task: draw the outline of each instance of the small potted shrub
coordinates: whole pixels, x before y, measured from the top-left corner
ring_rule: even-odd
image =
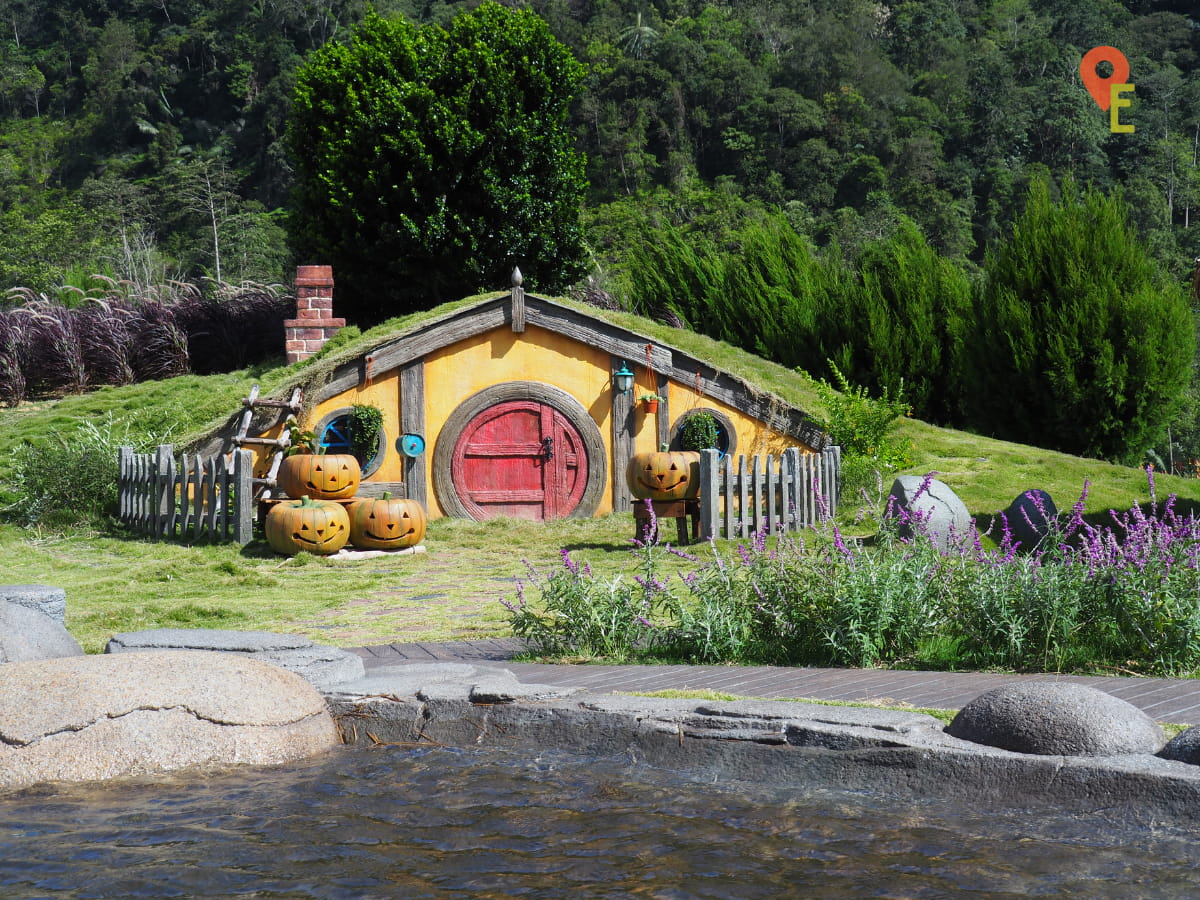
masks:
[[[640,399],[645,405],[647,413],[657,413],[659,404],[663,398],[659,395],[655,393],[648,393],[641,395]]]
[[[367,466],[374,458],[378,451],[379,438],[383,425],[383,413],[379,407],[368,404],[353,404],[349,418],[349,427],[351,450],[362,466]]]
[[[696,451],[718,448],[719,428],[717,420],[711,413],[699,412],[688,417],[683,424],[680,433],[680,445],[684,451]]]

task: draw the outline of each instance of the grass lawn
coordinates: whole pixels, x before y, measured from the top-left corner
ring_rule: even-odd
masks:
[[[189,545],[114,536],[84,530],[45,534],[8,525],[0,526],[0,569],[7,584],[49,584],[67,590],[67,627],[88,652],[100,652],[114,633],[155,628],[193,627],[302,633],[320,643],[349,647],[398,641],[467,639],[509,635],[502,598],[515,599],[518,579],[527,579],[527,562],[545,571],[561,565],[560,547],[566,547],[600,573],[632,578],[636,562],[628,551],[634,519],[628,514],[591,520],[569,520],[545,526],[510,519],[479,523],[447,519],[430,522],[423,553],[341,562],[303,555],[290,559],[276,555],[259,539],[243,548],[228,544]]]
[[[529,564],[546,573],[560,566],[563,547],[604,577],[634,578],[639,562],[630,551],[634,517],[626,512],[596,519],[572,519],[542,524],[503,519],[483,523],[445,518],[430,522],[423,553],[342,562],[304,555],[290,559],[275,555],[261,538],[243,548],[229,544],[190,545],[80,530],[49,532],[0,524],[0,571],[6,584],[49,584],[67,590],[67,627],[88,652],[100,652],[113,633],[155,628],[194,627],[301,633],[321,643],[345,647],[419,640],[440,641],[509,635],[502,599],[515,599],[518,580],[527,580]],[[1149,498],[1145,474],[1140,471],[977,438],[967,443],[955,433],[925,440],[918,471],[935,470],[962,495],[974,515],[985,520],[1026,487],[1046,485],[1064,510],[1076,500],[1085,477],[1094,479],[1087,508],[1097,517],[1111,504],[1123,509]],[[1182,488],[1185,502],[1195,505],[1200,481],[1159,478],[1159,496]],[[870,532],[870,522],[854,525],[856,504],[847,502],[840,517],[848,531]],[[693,564],[665,555],[664,568],[682,571]],[[732,552],[735,542],[719,541],[717,551]],[[702,557],[712,550],[692,547]],[[995,471],[998,459],[1008,472]]]
[[[327,644],[351,646],[398,641],[472,638],[507,635],[506,612],[499,599],[515,597],[516,581],[526,576],[525,560],[544,570],[559,566],[562,547],[606,577],[634,577],[638,561],[627,552],[634,521],[629,513],[592,520],[569,520],[545,525],[505,520],[482,523],[451,520],[431,521],[423,554],[337,563],[305,556],[290,560],[274,555],[260,539],[244,548],[227,545],[190,546],[76,530],[60,533],[0,524],[0,579],[11,584],[42,583],[67,589],[69,629],[89,652],[99,652],[113,633],[161,627],[256,629],[300,633]],[[80,423],[89,423],[123,442],[126,432],[136,438],[187,442],[234,413],[254,382],[267,393],[304,381],[386,339],[398,326],[388,323],[355,339],[348,328],[346,341],[299,367],[266,367],[204,378],[193,376],[99,390],[92,393],[0,409],[0,453],[31,440],[49,453],[78,439]],[[1101,519],[1109,508],[1125,509],[1150,499],[1144,471],[1002,441],[906,419],[898,429],[916,448],[910,474],[938,473],[982,524],[1031,487],[1049,491],[1062,511],[1070,508],[1089,481],[1088,513]],[[797,373],[702,336],[628,316],[590,309],[588,313],[606,317],[682,348],[818,416],[825,414],[809,380]],[[1185,509],[1200,509],[1200,479],[1158,477],[1158,496],[1176,493]],[[845,497],[841,520],[850,533],[871,533],[871,524],[853,522],[861,498]],[[0,470],[0,507],[15,499]],[[445,314],[453,305],[400,323],[409,329],[425,315]],[[884,495],[868,499],[867,509],[881,509]]]

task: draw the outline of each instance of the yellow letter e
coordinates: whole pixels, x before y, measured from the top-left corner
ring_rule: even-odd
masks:
[[[1119,97],[1121,93],[1134,91],[1135,87],[1131,84],[1110,84],[1110,132],[1115,133],[1132,133],[1136,130],[1133,124],[1122,125],[1119,120],[1119,109],[1123,107],[1130,107],[1133,100]]]

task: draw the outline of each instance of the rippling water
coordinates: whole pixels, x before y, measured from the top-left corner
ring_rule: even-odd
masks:
[[[243,896],[273,898],[704,898],[939,898],[965,896],[1187,897],[1200,895],[1194,836],[1177,829],[1125,829],[1080,819],[1049,821],[1037,814],[973,814],[932,802],[922,805],[827,791],[780,794],[756,785],[701,785],[667,772],[552,752],[532,760],[493,751],[352,749],[286,768],[86,786],[39,787],[0,797],[0,897],[146,898]]]

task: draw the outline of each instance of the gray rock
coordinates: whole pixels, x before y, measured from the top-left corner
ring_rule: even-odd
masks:
[[[1187,763],[1193,765],[1200,765],[1200,725],[1183,731],[1165,745],[1158,755],[1165,759]]]
[[[1021,545],[1021,549],[1028,551],[1036,548],[1047,534],[1053,529],[1058,513],[1057,507],[1049,493],[1040,489],[1033,489],[1020,494],[1004,512],[1012,538]]]
[[[37,609],[61,624],[65,625],[66,596],[65,589],[42,585],[0,585],[0,603],[5,601]]]
[[[362,659],[349,651],[315,644],[306,637],[272,632],[195,629],[155,629],[115,635],[107,644],[105,653],[169,649],[217,651],[254,657],[297,673],[315,686],[325,687],[362,678],[365,673]]]
[[[61,623],[35,608],[10,602],[0,602],[0,663],[10,663],[67,657],[82,656],[85,652]]]
[[[298,675],[254,659],[227,654],[178,651],[165,651],[23,662],[0,667],[0,787],[14,787],[45,781],[83,781],[167,771],[190,766],[225,766],[235,764],[270,764],[303,758],[339,745],[339,732],[321,695]]]
[[[1155,721],[1132,704],[1097,689],[1076,682],[1015,682],[984,693],[963,707],[945,731],[952,736],[971,742],[1027,754],[1082,756],[1115,756],[1125,754],[1156,754],[1163,745],[1163,732]]]
[[[520,701],[538,701],[565,698],[580,692],[575,688],[520,682],[510,670],[462,663],[416,663],[374,668],[365,678],[322,688],[325,695],[342,699],[357,699],[376,696],[415,699],[421,701],[466,701],[483,704],[510,703]]]
[[[927,533],[939,549],[946,550],[966,540],[974,538],[975,530],[973,521],[966,507],[951,488],[936,479],[927,479],[921,476],[905,475],[896,478],[891,488],[886,514],[900,519],[899,532],[902,537],[911,538],[917,533]]]

